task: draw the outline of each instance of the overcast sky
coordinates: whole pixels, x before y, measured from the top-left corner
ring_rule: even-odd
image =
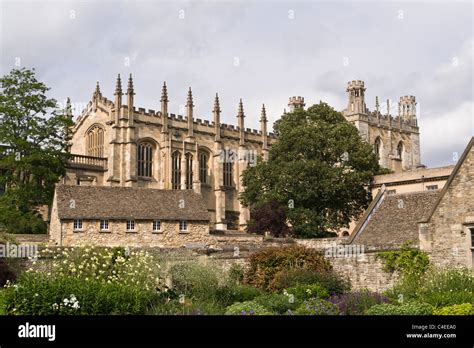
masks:
[[[447,2],[396,2],[340,1],[336,2],[304,1],[297,2],[273,1],[258,2],[246,1],[138,1],[0,1],[1,18],[0,49],[0,74],[5,74],[17,65],[36,69],[38,77],[51,88],[50,95],[62,103],[69,96],[78,110],[89,101],[98,80],[105,96],[112,100],[117,73],[122,73],[123,83],[130,72],[134,78],[136,107],[158,110],[162,82],[167,81],[170,103],[169,112],[183,114],[187,89],[190,85],[194,91],[195,117],[212,120],[213,94],[220,93],[223,123],[235,124],[239,97],[243,99],[247,128],[257,128],[262,102],[267,106],[267,115],[272,122],[279,118],[291,95],[303,95],[308,106],[323,100],[340,110],[346,107],[347,99],[345,88],[348,80],[358,79],[366,81],[366,105],[373,110],[376,94],[384,106],[387,98],[395,105],[401,95],[415,95],[418,101],[422,162],[430,167],[454,164],[474,132],[473,69],[473,6],[471,1]]]

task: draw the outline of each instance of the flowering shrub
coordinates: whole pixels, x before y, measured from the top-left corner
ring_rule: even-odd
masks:
[[[65,277],[79,279],[86,281],[93,281],[104,282],[110,284],[134,285],[144,287],[147,291],[163,285],[159,276],[159,266],[150,254],[144,251],[135,251],[127,252],[124,248],[74,247],[61,249],[44,249],[39,254],[39,260],[43,259],[46,261],[33,261],[34,268],[30,268],[27,272],[46,274],[49,277]]]
[[[246,271],[244,280],[246,283],[265,290],[275,290],[275,286],[271,283],[276,274],[287,269],[306,269],[315,272],[327,272],[331,270],[331,264],[326,260],[322,254],[315,250],[298,245],[292,245],[276,248],[268,248],[260,250],[250,256],[248,261],[249,265]]]
[[[238,302],[226,308],[225,315],[270,315],[274,314],[264,307],[255,301],[248,301],[244,302]]]
[[[290,288],[284,290],[284,295],[292,295],[296,298],[300,300],[308,300],[312,298],[328,298],[329,294],[327,290],[319,284],[311,284],[307,285],[299,284],[294,287]]]
[[[304,303],[299,306],[293,314],[298,315],[338,315],[339,313],[338,307],[332,303],[321,299],[314,298],[304,302]]]
[[[368,309],[373,306],[377,304],[388,303],[389,299],[385,296],[378,293],[372,292],[368,290],[362,290],[360,291],[352,292],[340,295],[335,295],[330,298],[330,302],[331,302],[338,306],[340,313],[344,315],[362,315]]]
[[[20,278],[17,284],[9,285],[4,290],[4,298],[7,314],[30,315],[50,315],[54,314],[81,315],[132,314],[144,314],[156,295],[156,291],[149,290],[133,285],[106,282],[95,280],[85,281],[79,278],[62,276],[50,277],[32,273],[24,273]]]
[[[365,314],[370,315],[431,315],[433,311],[433,307],[429,304],[412,301],[401,304],[402,305],[384,304],[375,305],[368,309]]]

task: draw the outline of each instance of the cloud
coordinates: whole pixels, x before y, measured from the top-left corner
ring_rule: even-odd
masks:
[[[423,162],[430,166],[440,164],[453,151],[461,151],[472,125],[469,117],[472,113],[472,5],[468,3],[346,2],[230,2],[184,1],[180,2],[150,1],[131,2],[37,1],[4,2],[0,3],[1,16],[0,58],[2,75],[14,67],[15,57],[20,57],[23,66],[35,67],[40,79],[52,88],[51,93],[59,101],[71,96],[73,103],[86,104],[92,95],[96,81],[100,81],[103,94],[112,99],[116,75],[133,73],[137,106],[158,110],[162,82],[166,80],[169,88],[170,112],[177,113],[185,102],[187,87],[193,86],[196,117],[211,119],[214,93],[220,94],[223,122],[235,124],[238,100],[243,97],[247,128],[258,128],[261,105],[265,103],[270,123],[279,118],[291,95],[303,95],[308,106],[323,100],[340,110],[346,107],[346,84],[348,80],[361,79],[367,84],[366,103],[371,110],[377,94],[382,105],[388,97],[394,106],[401,95],[416,95],[419,103]],[[451,121],[455,123],[452,130],[441,135],[440,131]]]

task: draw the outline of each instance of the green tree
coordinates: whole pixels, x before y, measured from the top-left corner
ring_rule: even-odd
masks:
[[[332,231],[348,226],[351,220],[358,217],[368,205],[372,196],[368,188],[373,176],[381,171],[371,145],[362,140],[357,129],[345,119],[343,115],[325,103],[321,102],[305,110],[297,109],[291,113],[284,114],[274,125],[274,131],[278,138],[270,149],[269,160],[248,168],[243,175],[244,192],[239,197],[244,206],[261,206],[270,201],[274,200],[288,206],[288,219],[293,228],[291,233],[300,237],[320,237],[334,235]]]
[[[65,166],[69,157],[67,151],[70,138],[69,129],[73,125],[69,100],[65,109],[59,109],[56,100],[47,97],[46,92],[50,90],[46,85],[36,79],[34,70],[24,69],[15,69],[0,79],[0,186],[6,190],[0,197],[0,223],[7,232],[14,233],[36,233],[45,232],[46,226],[37,213],[38,206],[50,204],[54,193],[54,185],[65,172]]]

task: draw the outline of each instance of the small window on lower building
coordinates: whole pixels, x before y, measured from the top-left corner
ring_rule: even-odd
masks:
[[[387,190],[387,195],[392,195],[396,194],[396,190],[394,189],[390,190]]]
[[[427,190],[429,191],[438,190],[438,185],[430,185],[426,186]]]
[[[82,220],[80,219],[75,219],[73,222],[73,229],[77,231],[81,230],[83,229]]]
[[[127,220],[127,231],[135,231],[135,221],[133,220]]]
[[[103,231],[108,231],[109,229],[109,220],[100,220],[100,230]]]
[[[187,232],[188,228],[187,221],[183,221],[185,220],[182,221],[181,220],[179,224],[180,232]]]
[[[471,248],[474,249],[474,227],[472,228],[470,228],[471,242]]]
[[[154,220],[153,223],[153,232],[160,232],[161,230],[161,221],[159,220]]]

